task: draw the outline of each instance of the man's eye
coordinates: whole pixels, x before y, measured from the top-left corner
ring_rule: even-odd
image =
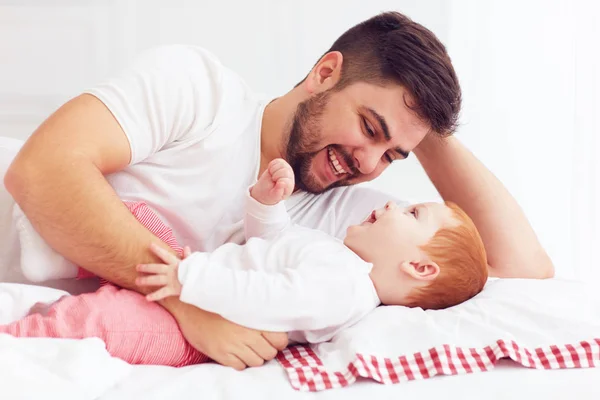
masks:
[[[374,131],[370,126],[367,120],[364,117],[362,118],[363,124],[367,133],[370,137],[374,137],[375,135]]]

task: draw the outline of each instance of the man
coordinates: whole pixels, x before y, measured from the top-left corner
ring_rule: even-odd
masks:
[[[491,276],[551,277],[553,267],[516,202],[486,168],[451,135],[460,109],[460,87],[445,48],[431,32],[398,13],[384,13],[355,26],[340,37],[298,86],[279,98],[269,99],[252,94],[236,74],[221,65],[210,53],[194,47],[168,46],[147,51],[122,73],[66,103],[43,123],[23,146],[5,174],[5,187],[47,242],[60,253],[91,272],[121,286],[141,291],[134,283],[136,264],[156,261],[148,250],[153,237],[128,211],[121,200],[144,200],[172,227],[180,242],[192,246],[192,250],[210,250],[223,243],[243,241],[243,200],[245,192],[273,158],[283,157],[294,167],[298,190],[286,203],[293,221],[341,236],[349,224],[363,218],[370,209],[383,205],[390,197],[367,189],[347,186],[376,178],[390,163],[407,157],[413,150],[444,199],[454,201],[470,215],[480,231],[488,253]],[[170,297],[162,305],[174,315],[189,343],[218,362],[238,369],[262,364],[288,343],[284,334],[252,331]]]

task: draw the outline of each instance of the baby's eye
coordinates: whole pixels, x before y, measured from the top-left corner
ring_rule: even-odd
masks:
[[[416,219],[418,216],[418,214],[416,208],[413,208],[410,212]]]

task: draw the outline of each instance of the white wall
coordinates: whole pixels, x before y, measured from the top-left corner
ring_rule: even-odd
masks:
[[[123,66],[142,49],[162,43],[191,43],[208,47],[258,91],[281,95],[299,81],[338,35],[352,25],[382,10],[394,9],[405,13],[434,31],[448,46],[463,87],[465,104],[458,135],[510,189],[525,210],[542,241],[557,264],[559,274],[600,277],[599,268],[593,268],[592,248],[599,247],[600,165],[594,158],[599,150],[598,99],[598,5],[590,1],[550,1],[400,0],[359,1],[225,0],[215,1],[185,0],[0,0],[0,135],[24,138],[54,109],[87,86]],[[437,194],[413,156],[406,161],[393,166],[378,181],[368,184],[405,198],[417,200],[436,199]]]
[[[457,0],[453,2],[449,42],[449,47],[461,79],[465,100],[460,137],[492,170],[505,184],[519,201],[555,263],[559,274],[565,276],[582,275],[600,279],[598,263],[594,266],[590,251],[600,244],[598,214],[600,175],[592,171],[598,170],[597,155],[600,145],[596,137],[600,132],[598,121],[600,86],[600,62],[598,18],[600,7],[597,2],[579,1],[544,1],[540,0],[491,2]]]
[[[542,243],[554,261],[559,276],[600,280],[600,265],[591,251],[600,247],[600,141],[599,136],[600,90],[600,4],[590,1],[504,0],[500,1],[454,0],[448,5],[447,26],[443,36],[461,82],[464,104],[458,136],[495,174],[508,188],[523,208]],[[423,179],[423,172],[413,156],[411,162],[394,165],[380,180],[368,185],[420,200],[439,198],[434,188]]]
[[[380,11],[397,8],[443,33],[447,26],[446,2],[442,0],[429,1],[427,6],[417,0],[407,1],[380,0],[369,3],[357,0],[341,1],[241,0],[0,0],[0,135],[25,138],[51,112],[71,96],[124,65],[141,50],[158,44],[186,43],[204,46],[214,53],[228,66],[240,74],[255,90],[275,94],[284,93],[302,79],[318,58],[341,33],[350,26]]]

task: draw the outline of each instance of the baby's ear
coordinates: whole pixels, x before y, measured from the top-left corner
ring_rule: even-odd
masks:
[[[401,265],[401,269],[415,279],[425,281],[430,281],[435,279],[439,275],[440,269],[438,265],[434,262],[430,260],[426,259],[425,260],[415,261],[404,261]]]

